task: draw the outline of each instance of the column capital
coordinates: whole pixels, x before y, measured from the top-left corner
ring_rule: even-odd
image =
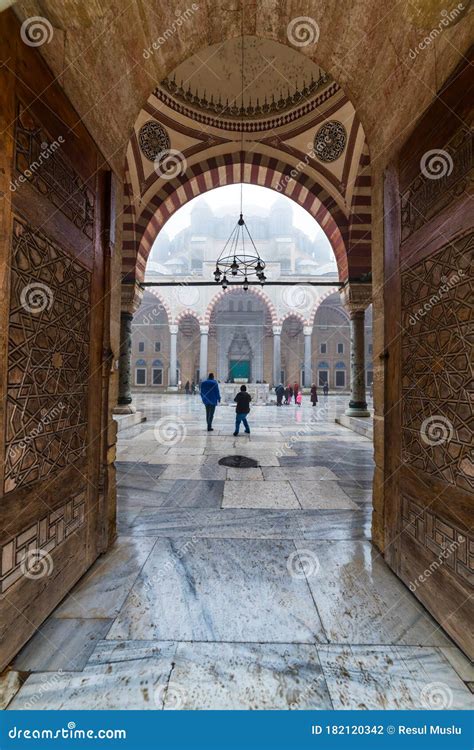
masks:
[[[179,324],[169,324],[169,330],[170,334],[175,335],[178,333],[179,326],[177,325]]]
[[[208,335],[209,331],[209,325],[200,325],[200,334],[203,335]]]
[[[304,326],[303,329],[304,336],[312,336],[313,331],[313,327],[311,326]]]
[[[352,282],[348,282],[340,291],[341,299],[342,303],[348,312],[352,315],[358,313],[363,313],[367,307],[371,304],[372,298],[372,288],[371,284]]]
[[[272,329],[273,335],[281,335],[282,330],[282,326],[276,325],[278,326],[272,326]]]
[[[143,295],[143,290],[136,281],[134,281],[127,283],[122,283],[121,288],[121,309],[123,312],[127,312],[133,315],[138,309],[142,301]]]

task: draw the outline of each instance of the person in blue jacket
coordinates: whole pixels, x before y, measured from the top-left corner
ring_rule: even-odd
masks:
[[[201,384],[200,392],[203,404],[205,405],[206,412],[207,430],[213,432],[212,423],[216,406],[221,400],[218,383],[215,379],[213,373],[209,373],[208,379],[204,380]]]

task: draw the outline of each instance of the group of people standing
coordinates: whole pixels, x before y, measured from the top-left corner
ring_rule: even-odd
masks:
[[[275,387],[275,391],[277,398],[277,406],[282,406],[284,398],[285,405],[291,404],[293,398],[296,405],[301,406],[302,402],[302,392],[298,383],[295,382],[292,387],[289,383],[286,387],[281,384]],[[318,401],[317,387],[316,384],[312,384],[310,392],[310,401],[314,407]],[[327,395],[328,389],[326,385],[324,387],[324,395]]]
[[[201,398],[206,410],[207,431],[213,431],[212,425],[216,406],[221,400],[219,385],[213,373],[209,373],[208,378],[201,383],[200,390]],[[250,411],[250,403],[252,399],[245,385],[241,385],[240,390],[234,398],[236,405],[234,437],[239,434],[240,427],[242,423],[246,433],[250,435],[250,429],[247,418]],[[293,398],[296,405],[301,406],[302,400],[302,390],[296,381],[293,386],[280,384],[275,389],[277,400],[277,406],[282,406],[284,397],[286,406],[290,404]],[[312,383],[310,394],[310,401],[314,407],[318,401],[317,386]],[[324,396],[328,395],[329,388],[326,383],[323,388]],[[185,387],[186,393],[189,393],[189,380]],[[193,381],[191,388],[195,386]]]
[[[194,381],[193,380],[191,384],[188,379],[185,384],[184,388],[186,395],[195,395],[196,391],[196,385]]]

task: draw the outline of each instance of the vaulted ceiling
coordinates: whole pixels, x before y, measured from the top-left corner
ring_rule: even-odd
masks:
[[[328,73],[343,89],[353,104],[364,127],[370,147],[376,155],[385,150],[384,160],[393,152],[400,138],[405,139],[415,120],[432,99],[466,50],[472,33],[472,17],[468,13],[470,3],[448,24],[442,26],[445,0],[404,0],[383,5],[377,0],[244,0],[244,26],[246,34],[276,41],[296,49]],[[201,0],[177,11],[175,4],[154,0],[87,0],[25,0],[14,4],[14,10],[22,21],[33,16],[45,17],[53,29],[49,41],[41,46],[40,50],[112,166],[120,173],[124,170],[126,148],[137,117],[151,94],[169,74],[205,46],[217,45],[240,35],[242,0]],[[309,43],[302,37],[294,36],[294,21],[301,17],[309,23]],[[439,26],[440,30],[422,50],[419,43]]]

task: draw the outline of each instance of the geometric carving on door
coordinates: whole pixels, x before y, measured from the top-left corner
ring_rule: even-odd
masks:
[[[44,553],[49,553],[59,545],[85,523],[85,502],[86,492],[82,491],[73,497],[65,504],[46,515],[31,526],[3,545],[0,551],[1,557],[0,582],[0,593],[3,593],[19,579],[24,575],[24,562],[29,554]]]
[[[33,117],[31,112],[18,103],[18,113],[15,123],[15,152],[14,161],[16,170],[29,182],[91,240],[94,235],[94,194],[62,156],[61,145],[65,140],[61,137],[51,143],[48,134]]]
[[[6,437],[4,491],[8,492],[51,475],[68,465],[84,454],[87,438],[87,395],[89,371],[89,331],[91,274],[55,243],[38,232],[34,231],[23,221],[15,217],[12,234]]]
[[[434,254],[403,270],[402,282],[402,449],[404,461],[414,467],[466,490],[474,491],[474,461],[472,453],[472,437],[474,426],[474,417],[472,407],[472,386],[474,290],[472,268],[474,245],[474,233],[447,245]]]
[[[404,192],[401,197],[401,224],[402,242],[463,193],[472,179],[473,153],[473,131],[463,124],[454,134],[449,141],[442,149],[436,149],[425,154],[426,161],[424,165],[420,164],[420,172]]]
[[[403,501],[403,519],[406,532],[417,542],[439,559],[439,565],[445,565],[456,575],[471,586],[474,584],[474,538],[468,535],[452,524],[440,518],[429,509],[424,508],[411,498],[404,496]],[[434,568],[440,567],[435,561]]]

